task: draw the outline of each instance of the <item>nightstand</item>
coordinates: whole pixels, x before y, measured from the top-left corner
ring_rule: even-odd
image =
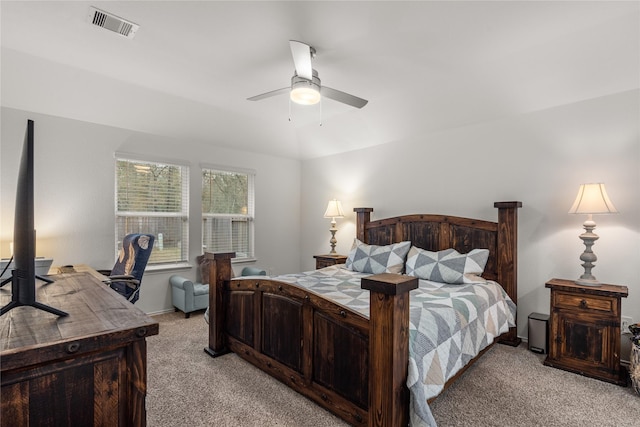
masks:
[[[329,254],[325,255],[313,255],[316,260],[316,269],[320,269],[325,267],[332,266],[338,264],[342,264],[346,263],[347,256],[334,254]]]
[[[570,280],[552,279],[544,285],[551,290],[550,307],[550,323],[549,354],[543,364],[620,385],[626,385],[626,376],[620,366],[621,314],[621,298],[627,297],[629,289],[625,286],[603,284],[596,286],[587,286],[579,285]]]

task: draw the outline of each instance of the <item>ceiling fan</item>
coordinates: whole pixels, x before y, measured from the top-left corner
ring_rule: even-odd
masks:
[[[295,72],[291,80],[291,86],[275,90],[251,97],[246,99],[256,101],[289,92],[291,101],[304,105],[312,105],[318,103],[323,96],[348,105],[358,108],[364,107],[369,101],[355,96],[326,86],[321,86],[321,81],[316,70],[312,68],[312,60],[315,56],[316,52],[313,47],[302,42],[290,40],[290,46],[295,67]]]

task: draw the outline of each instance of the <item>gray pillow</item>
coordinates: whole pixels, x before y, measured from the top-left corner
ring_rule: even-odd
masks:
[[[407,241],[384,246],[370,245],[364,243],[354,238],[354,243],[346,261],[346,267],[352,271],[377,274],[384,273],[395,273],[399,274],[403,272],[405,260],[407,254],[411,246],[411,242]]]
[[[488,259],[489,253],[489,249],[475,249],[466,254],[461,254],[453,249],[447,249],[442,251],[434,252],[415,247],[411,247],[407,257],[406,268],[406,274],[412,276],[431,281],[443,283],[459,284],[470,283],[484,283],[487,281],[480,276],[483,272]]]

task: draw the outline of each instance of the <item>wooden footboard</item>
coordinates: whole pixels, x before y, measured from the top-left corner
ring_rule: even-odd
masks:
[[[205,253],[210,269],[209,346],[204,350],[214,357],[232,351],[351,424],[358,426],[407,426],[409,414],[409,397],[406,385],[409,355],[409,292],[419,286],[416,278],[394,274],[373,275],[362,279],[361,287],[370,291],[370,319],[356,312],[294,285],[265,278],[232,279],[231,261],[233,253]],[[414,245],[433,251],[454,248],[460,252],[467,252],[475,248],[489,248],[490,255],[485,272],[487,278],[499,281],[513,300],[517,302],[517,209],[523,205],[519,202],[498,202],[493,205],[499,210],[498,221],[494,222],[440,215],[411,215],[375,221],[370,220],[371,208],[353,209],[357,214],[357,237],[365,243],[383,245],[410,239]],[[513,329],[502,337],[508,343],[515,345],[518,341]]]
[[[211,295],[210,323],[209,346],[205,350],[214,357],[232,351],[351,424],[359,426],[374,425],[379,426],[406,425],[408,421],[408,391],[405,385],[408,359],[409,291],[417,287],[417,279],[398,275],[385,274],[364,278],[361,286],[371,292],[371,320],[343,306],[336,304],[298,287],[282,282],[262,278],[234,279],[212,275],[218,278]],[[216,272],[227,271],[233,254],[206,254]],[[224,313],[222,320],[212,313]]]

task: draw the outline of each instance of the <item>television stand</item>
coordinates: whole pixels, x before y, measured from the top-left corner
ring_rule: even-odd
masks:
[[[16,276],[14,270],[10,279],[7,279],[0,284],[1,287],[10,281],[12,282],[12,292],[11,301],[0,309],[0,317],[12,309],[21,306],[30,306],[61,317],[69,315],[66,312],[36,301],[36,295],[35,284],[29,286],[24,279],[21,280],[20,275]],[[53,280],[43,278],[36,275],[37,279],[43,280],[48,284],[53,282]]]
[[[18,301],[11,301],[0,310],[0,316],[3,315],[10,310],[16,307],[23,306],[30,306],[50,313],[61,317],[68,316],[68,313],[63,311],[35,301],[31,303],[22,303]]]
[[[39,275],[35,275],[36,279],[43,281],[47,284],[50,284],[54,282],[54,281],[45,277]],[[4,280],[0,283],[0,287],[2,287],[6,284],[12,281],[12,277],[11,277]]]

